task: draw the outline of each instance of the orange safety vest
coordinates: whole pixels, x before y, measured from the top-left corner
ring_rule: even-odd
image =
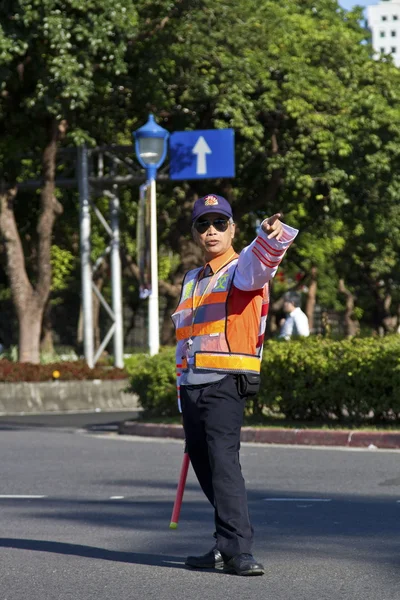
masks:
[[[227,336],[228,306],[228,300],[232,287],[238,260],[236,258],[208,278],[200,279],[203,268],[193,269],[187,273],[183,282],[181,295],[178,307],[172,316],[176,331],[177,342],[176,361],[178,370],[188,370],[188,358],[192,360],[194,370],[208,371],[226,373],[243,373],[256,374],[260,372],[263,342],[269,301],[268,284],[264,285],[260,307],[260,313],[258,333],[258,342],[253,354],[235,352],[231,352]],[[246,331],[238,330],[235,335],[246,336]],[[235,347],[240,347],[240,340],[235,340]],[[246,349],[249,344],[243,344]]]

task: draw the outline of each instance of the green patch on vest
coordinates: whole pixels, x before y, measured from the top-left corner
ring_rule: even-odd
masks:
[[[192,281],[190,281],[184,286],[183,295],[183,300],[186,300],[192,296],[192,294],[194,287],[195,283],[193,279]]]
[[[228,272],[224,274],[218,279],[218,280],[214,288],[213,287],[213,291],[226,291],[228,286],[229,278],[229,274]]]

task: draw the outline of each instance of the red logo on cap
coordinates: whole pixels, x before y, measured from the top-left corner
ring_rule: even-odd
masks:
[[[218,205],[218,200],[215,196],[211,195],[210,195],[205,198],[204,206],[213,206]]]

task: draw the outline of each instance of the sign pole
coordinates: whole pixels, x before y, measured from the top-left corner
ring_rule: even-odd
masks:
[[[78,170],[78,181],[80,205],[80,241],[81,263],[82,306],[83,326],[83,342],[85,359],[89,368],[93,368],[94,364],[94,349],[92,299],[92,271],[90,257],[91,248],[90,241],[90,229],[91,225],[89,197],[88,158],[88,152],[86,146],[78,147],[78,156],[77,160]]]
[[[112,306],[115,317],[114,348],[114,363],[117,368],[124,368],[123,349],[123,323],[121,270],[120,247],[119,215],[120,205],[117,193],[113,191],[110,197],[111,227],[112,231],[111,250],[111,267],[112,289]]]
[[[158,354],[160,345],[159,338],[159,305],[158,282],[158,261],[157,238],[157,218],[156,195],[156,181],[153,176],[149,181],[150,189],[150,240],[151,262],[151,292],[149,298],[149,307],[148,311],[149,321],[149,351],[151,356]]]
[[[154,118],[154,115],[150,114],[147,123],[141,127],[134,133],[136,153],[140,163],[146,170],[147,179],[150,190],[150,245],[151,255],[150,259],[151,269],[151,289],[149,297],[149,321],[148,325],[149,335],[149,350],[150,356],[156,355],[159,351],[159,307],[158,286],[157,225],[156,202],[156,185],[157,169],[163,164],[167,150],[167,141],[169,136],[169,132],[157,124]]]

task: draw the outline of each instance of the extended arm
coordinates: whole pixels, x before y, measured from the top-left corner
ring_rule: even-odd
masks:
[[[299,230],[282,223],[276,218],[278,214],[262,222],[257,238],[250,245],[243,249],[239,256],[237,270],[235,276],[234,285],[238,288],[244,291],[248,291],[262,288],[267,282],[273,278],[287,250],[297,235]]]

